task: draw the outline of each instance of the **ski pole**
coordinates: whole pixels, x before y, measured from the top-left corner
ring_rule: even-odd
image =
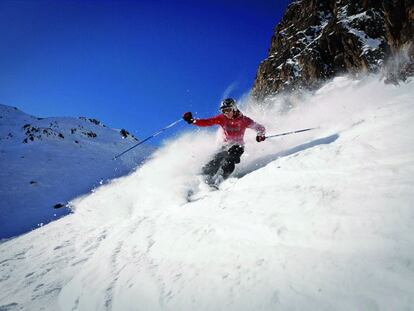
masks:
[[[175,121],[167,126],[158,131],[150,136],[141,141],[128,149],[112,158],[113,161],[131,150],[136,147],[151,139],[160,134],[166,130],[174,126],[183,120],[184,119],[180,119],[176,121]]]
[[[288,132],[272,135],[266,136],[266,140],[268,138],[271,138],[281,136],[297,133],[303,132],[315,129],[318,129],[316,128],[306,128],[308,129],[304,129],[293,131]]]

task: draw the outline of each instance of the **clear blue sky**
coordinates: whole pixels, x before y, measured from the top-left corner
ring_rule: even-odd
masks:
[[[96,118],[113,128],[125,128],[140,138],[144,138],[160,128],[181,117],[183,111],[194,111],[201,117],[206,117],[217,113],[218,104],[229,85],[235,86],[229,95],[236,98],[249,91],[253,83],[258,65],[267,55],[272,33],[290,0],[238,0],[174,1],[162,0],[124,1],[14,0],[1,0],[0,5],[0,103],[17,107],[30,114],[41,117],[56,116],[84,116]]]

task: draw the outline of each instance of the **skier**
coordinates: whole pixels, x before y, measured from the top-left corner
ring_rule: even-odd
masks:
[[[220,182],[228,177],[235,170],[235,164],[240,163],[240,158],[244,151],[244,134],[247,127],[257,131],[256,141],[261,142],[265,140],[265,127],[242,114],[238,108],[234,99],[228,98],[222,101],[220,107],[221,114],[211,118],[203,119],[194,119],[191,112],[184,113],[183,118],[187,123],[202,127],[218,125],[223,129],[224,135],[224,142],[218,153],[216,153],[212,160],[203,167],[202,172],[205,177],[206,183],[216,188]]]

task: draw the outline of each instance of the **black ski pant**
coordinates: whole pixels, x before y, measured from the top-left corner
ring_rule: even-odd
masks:
[[[235,164],[240,163],[240,158],[244,151],[244,147],[241,145],[236,144],[236,145],[222,147],[220,151],[216,153],[212,160],[205,165],[202,170],[203,174],[210,178],[216,175],[221,168],[222,172],[221,174],[224,179],[228,178],[230,174],[235,170]]]

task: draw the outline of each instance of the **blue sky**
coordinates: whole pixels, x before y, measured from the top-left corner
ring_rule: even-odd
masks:
[[[183,111],[192,111],[200,117],[206,117],[217,113],[218,104],[227,88],[233,86],[229,95],[236,98],[249,91],[253,83],[258,65],[267,55],[273,29],[281,18],[289,1],[240,0],[174,1],[70,1],[66,0],[42,1],[17,1],[1,0],[0,8],[0,103],[17,107],[25,112],[39,117],[58,116],[85,116],[99,119],[110,127],[127,129],[141,139],[181,117]]]

